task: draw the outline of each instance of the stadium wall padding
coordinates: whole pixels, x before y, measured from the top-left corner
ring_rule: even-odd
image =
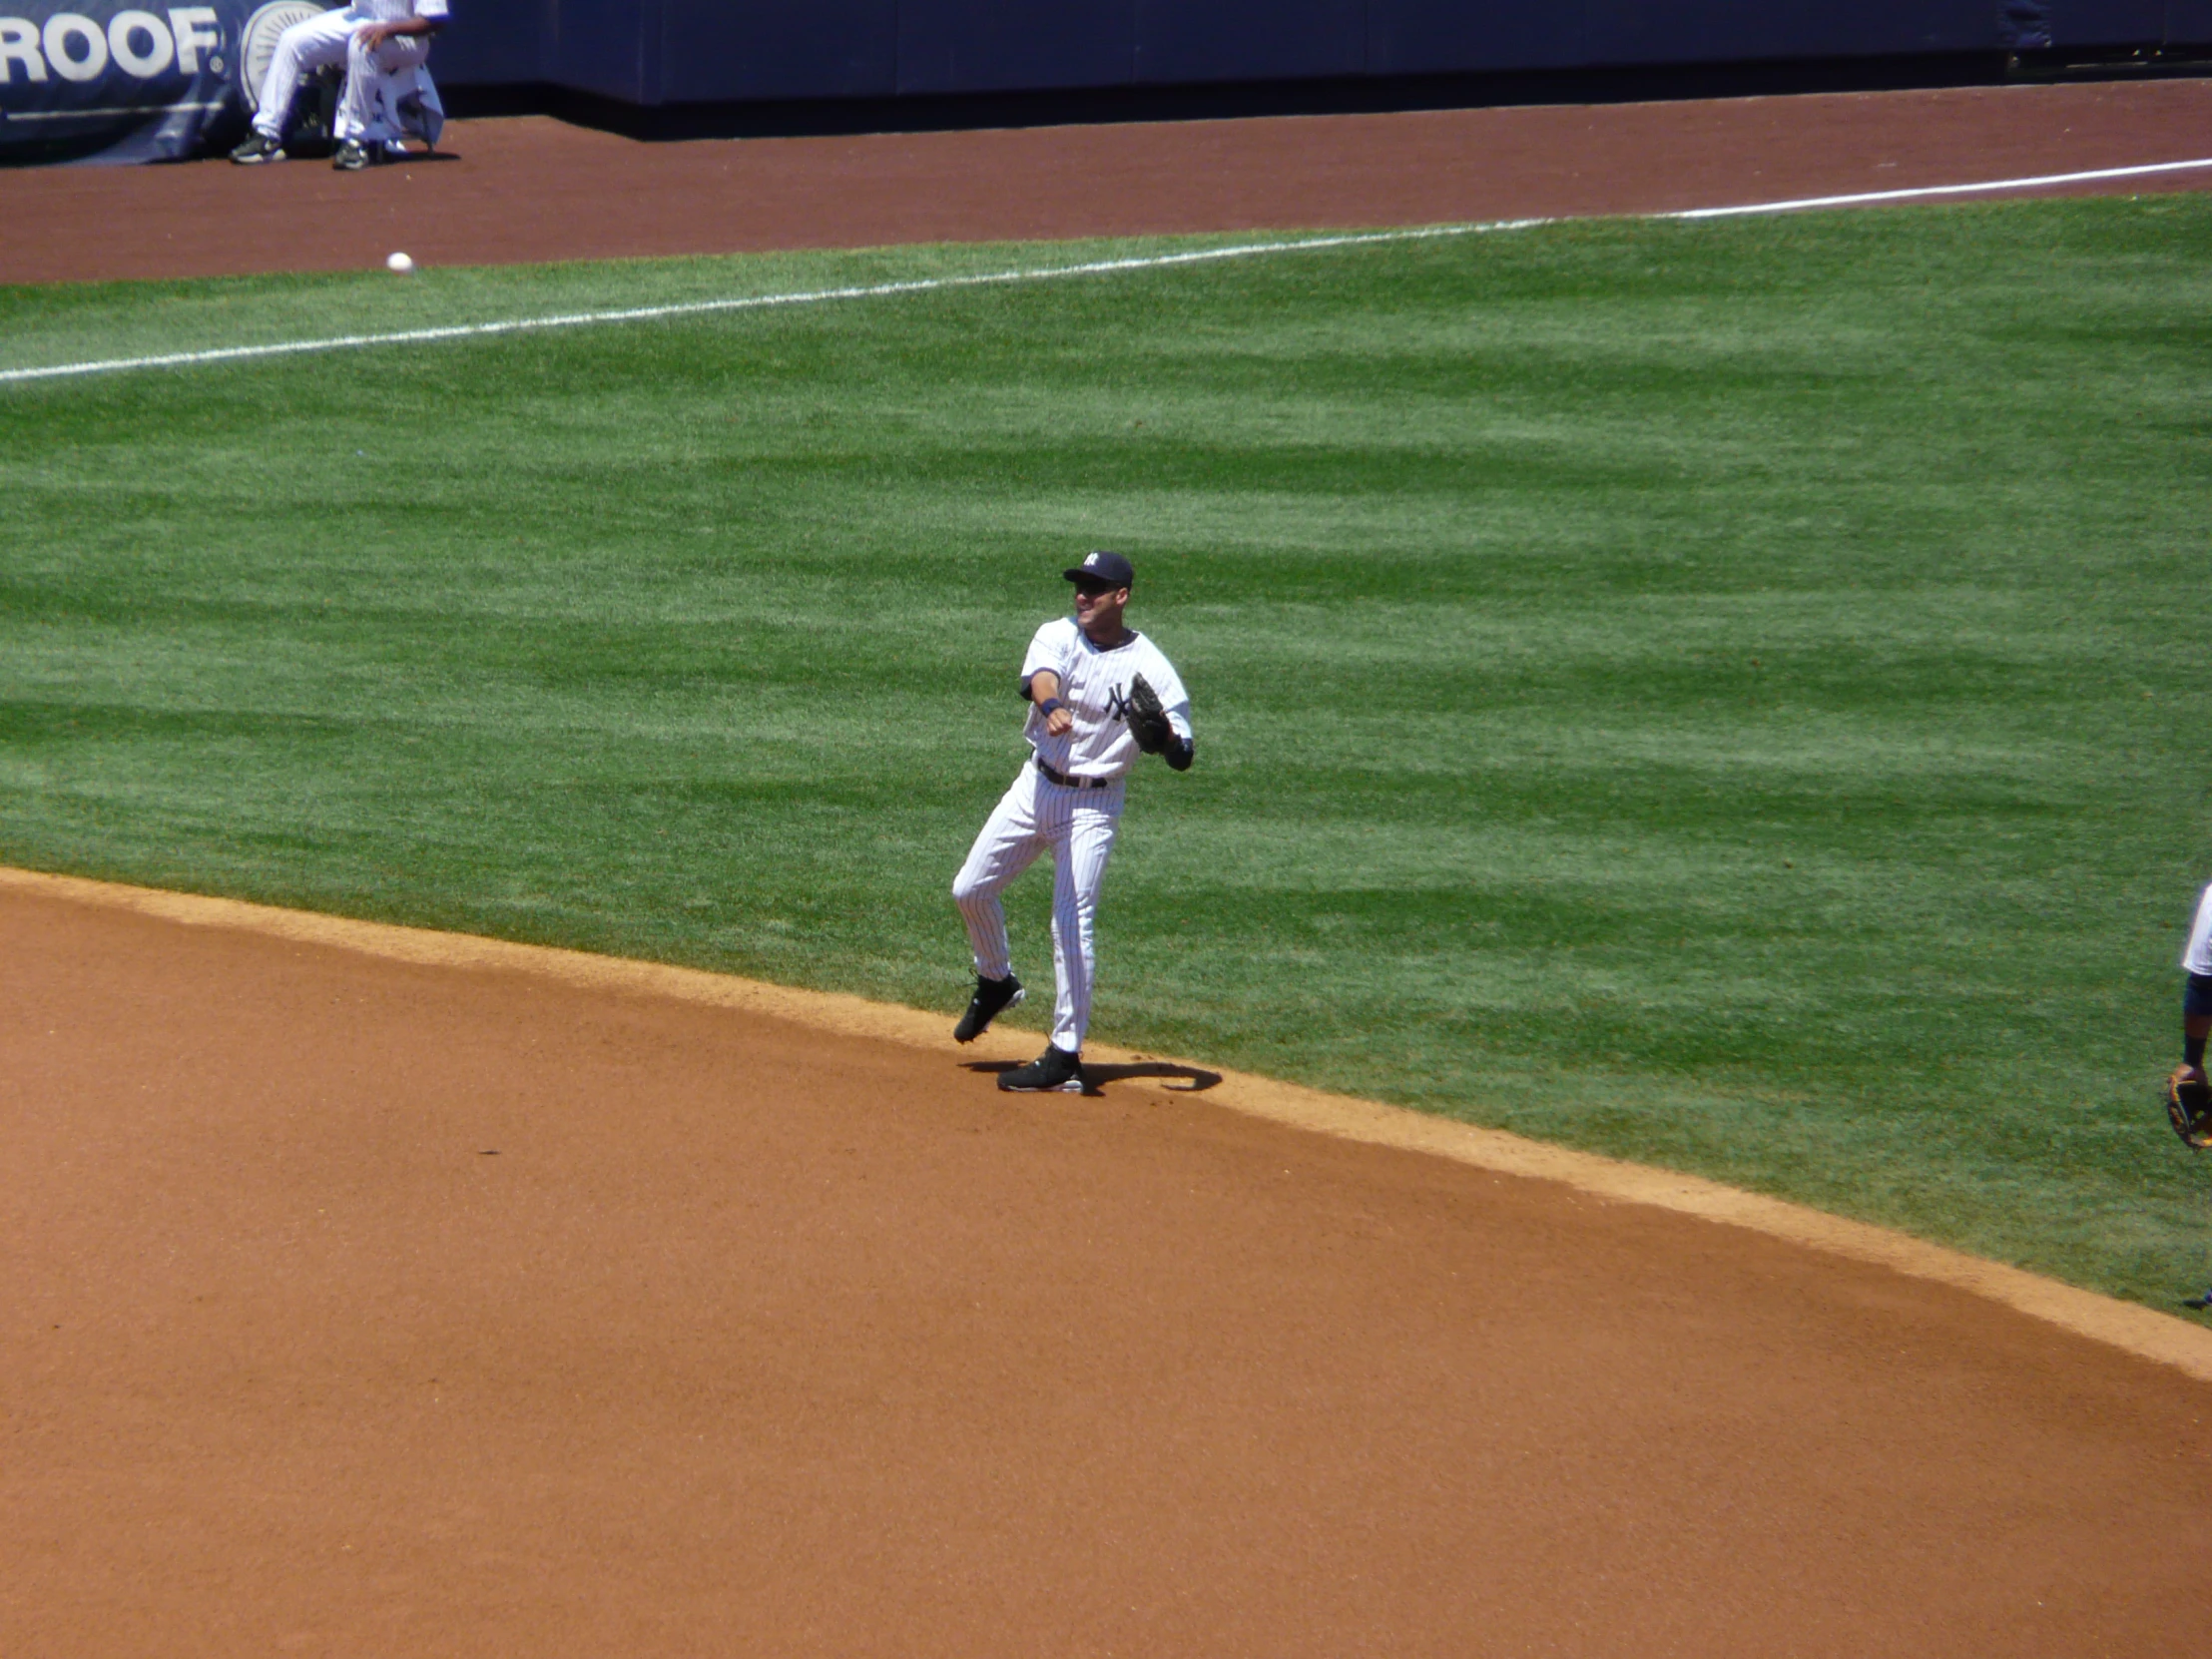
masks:
[[[1130,84],[1135,60],[1135,10],[1128,0],[896,0],[894,91],[906,95],[1088,88]]]
[[[2170,44],[2197,46],[2212,45],[2212,0],[2170,0],[2167,8],[2166,39]]]
[[[1134,82],[1150,86],[1339,77],[1366,73],[1366,0],[1272,0],[1266,4],[1225,0],[1135,0]]]
[[[1344,78],[1889,57],[2212,41],[2212,0],[455,0],[455,21],[438,47],[436,71],[446,86],[541,83],[638,105],[989,93]]]
[[[642,107],[1477,74],[2158,46],[2168,41],[2212,49],[2212,0],[453,0],[453,20],[436,42],[430,68],[445,88],[545,87]],[[243,123],[239,44],[253,17],[277,11],[272,0],[211,0],[183,9],[159,0],[0,0],[0,159],[162,159],[187,154]]]
[[[2103,46],[2161,39],[2164,35],[2166,0],[2097,0],[2092,4],[2075,4],[2060,0],[2051,6],[2053,46],[2064,47]]]

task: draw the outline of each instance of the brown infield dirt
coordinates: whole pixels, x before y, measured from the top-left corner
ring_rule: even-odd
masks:
[[[933,1017],[631,964],[20,876],[0,882],[0,1235],[8,1262],[0,1649],[12,1654],[1929,1654],[2136,1655],[2194,1651],[2204,1620],[2190,1578],[2212,1543],[2206,1343],[2193,1378],[1951,1288],[1742,1229],[1222,1109],[1209,1088],[1134,1076],[1084,1096],[1003,1097]],[[1036,1039],[993,1033],[985,1058],[1026,1054]]]
[[[2198,1652],[2212,1523],[2212,1337],[2181,1322],[1726,1189],[1193,1067],[1117,1065],[1094,1095],[1009,1098],[973,1067],[1031,1051],[1018,1032],[956,1051],[941,1018],[664,969],[0,872],[0,1654],[1254,1654],[2115,1655]],[[344,180],[305,165],[0,175],[0,276],[15,280],[357,266],[403,239],[423,259],[478,262],[952,239],[1447,220],[1678,207],[2184,158],[2210,148],[2204,85],[2159,85],[653,148],[529,121],[470,125],[451,141],[465,159]]]
[[[219,161],[177,167],[0,170],[0,283],[375,268],[400,249],[424,264],[469,265],[904,244],[1471,222],[1524,217],[1636,213],[1998,179],[2212,157],[2212,80],[1593,106],[653,145],[533,118],[454,123],[444,142],[451,157],[342,176],[311,160],[244,170]],[[2204,189],[2210,174],[2066,187],[2078,193]]]

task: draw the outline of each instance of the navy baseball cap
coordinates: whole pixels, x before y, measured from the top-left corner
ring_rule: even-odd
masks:
[[[1101,584],[1109,589],[1133,586],[1134,572],[1129,560],[1117,552],[1098,550],[1088,553],[1080,565],[1064,570],[1064,578],[1072,582]]]

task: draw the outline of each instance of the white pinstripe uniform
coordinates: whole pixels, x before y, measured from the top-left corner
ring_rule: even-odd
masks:
[[[2181,964],[2185,972],[2195,975],[2212,977],[2212,885],[2208,885],[2201,894],[2193,918]]]
[[[424,68],[431,50],[428,36],[392,36],[370,49],[356,39],[364,25],[419,17],[443,23],[449,16],[449,0],[351,0],[350,5],[292,25],[279,37],[262,85],[253,127],[271,142],[277,142],[302,73],[344,61],[348,72],[335,117],[335,138],[371,145],[394,145],[411,130],[399,107],[410,96],[435,106],[437,97]]]
[[[1175,669],[1151,641],[1135,631],[1111,650],[1094,644],[1070,616],[1042,625],[1030,645],[1020,673],[1025,695],[1034,675],[1049,670],[1060,678],[1059,696],[1074,718],[1068,734],[1052,737],[1033,701],[1023,733],[1034,752],[982,828],[951,889],[966,924],[979,977],[998,981],[1012,972],[1001,890],[1048,849],[1055,860],[1053,935],[1056,990],[1052,1043],[1068,1053],[1079,1053],[1090,1018],[1094,965],[1094,915],[1124,803],[1126,777],[1140,756],[1123,714],[1129,683],[1140,672],[1158,695],[1178,736],[1192,739],[1188,695]],[[1038,769],[1040,761],[1077,784],[1057,784]]]

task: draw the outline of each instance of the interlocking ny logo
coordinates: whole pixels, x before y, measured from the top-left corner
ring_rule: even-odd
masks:
[[[1107,702],[1107,722],[1121,721],[1126,724],[1129,707],[1123,688],[1116,686],[1110,690]]]

